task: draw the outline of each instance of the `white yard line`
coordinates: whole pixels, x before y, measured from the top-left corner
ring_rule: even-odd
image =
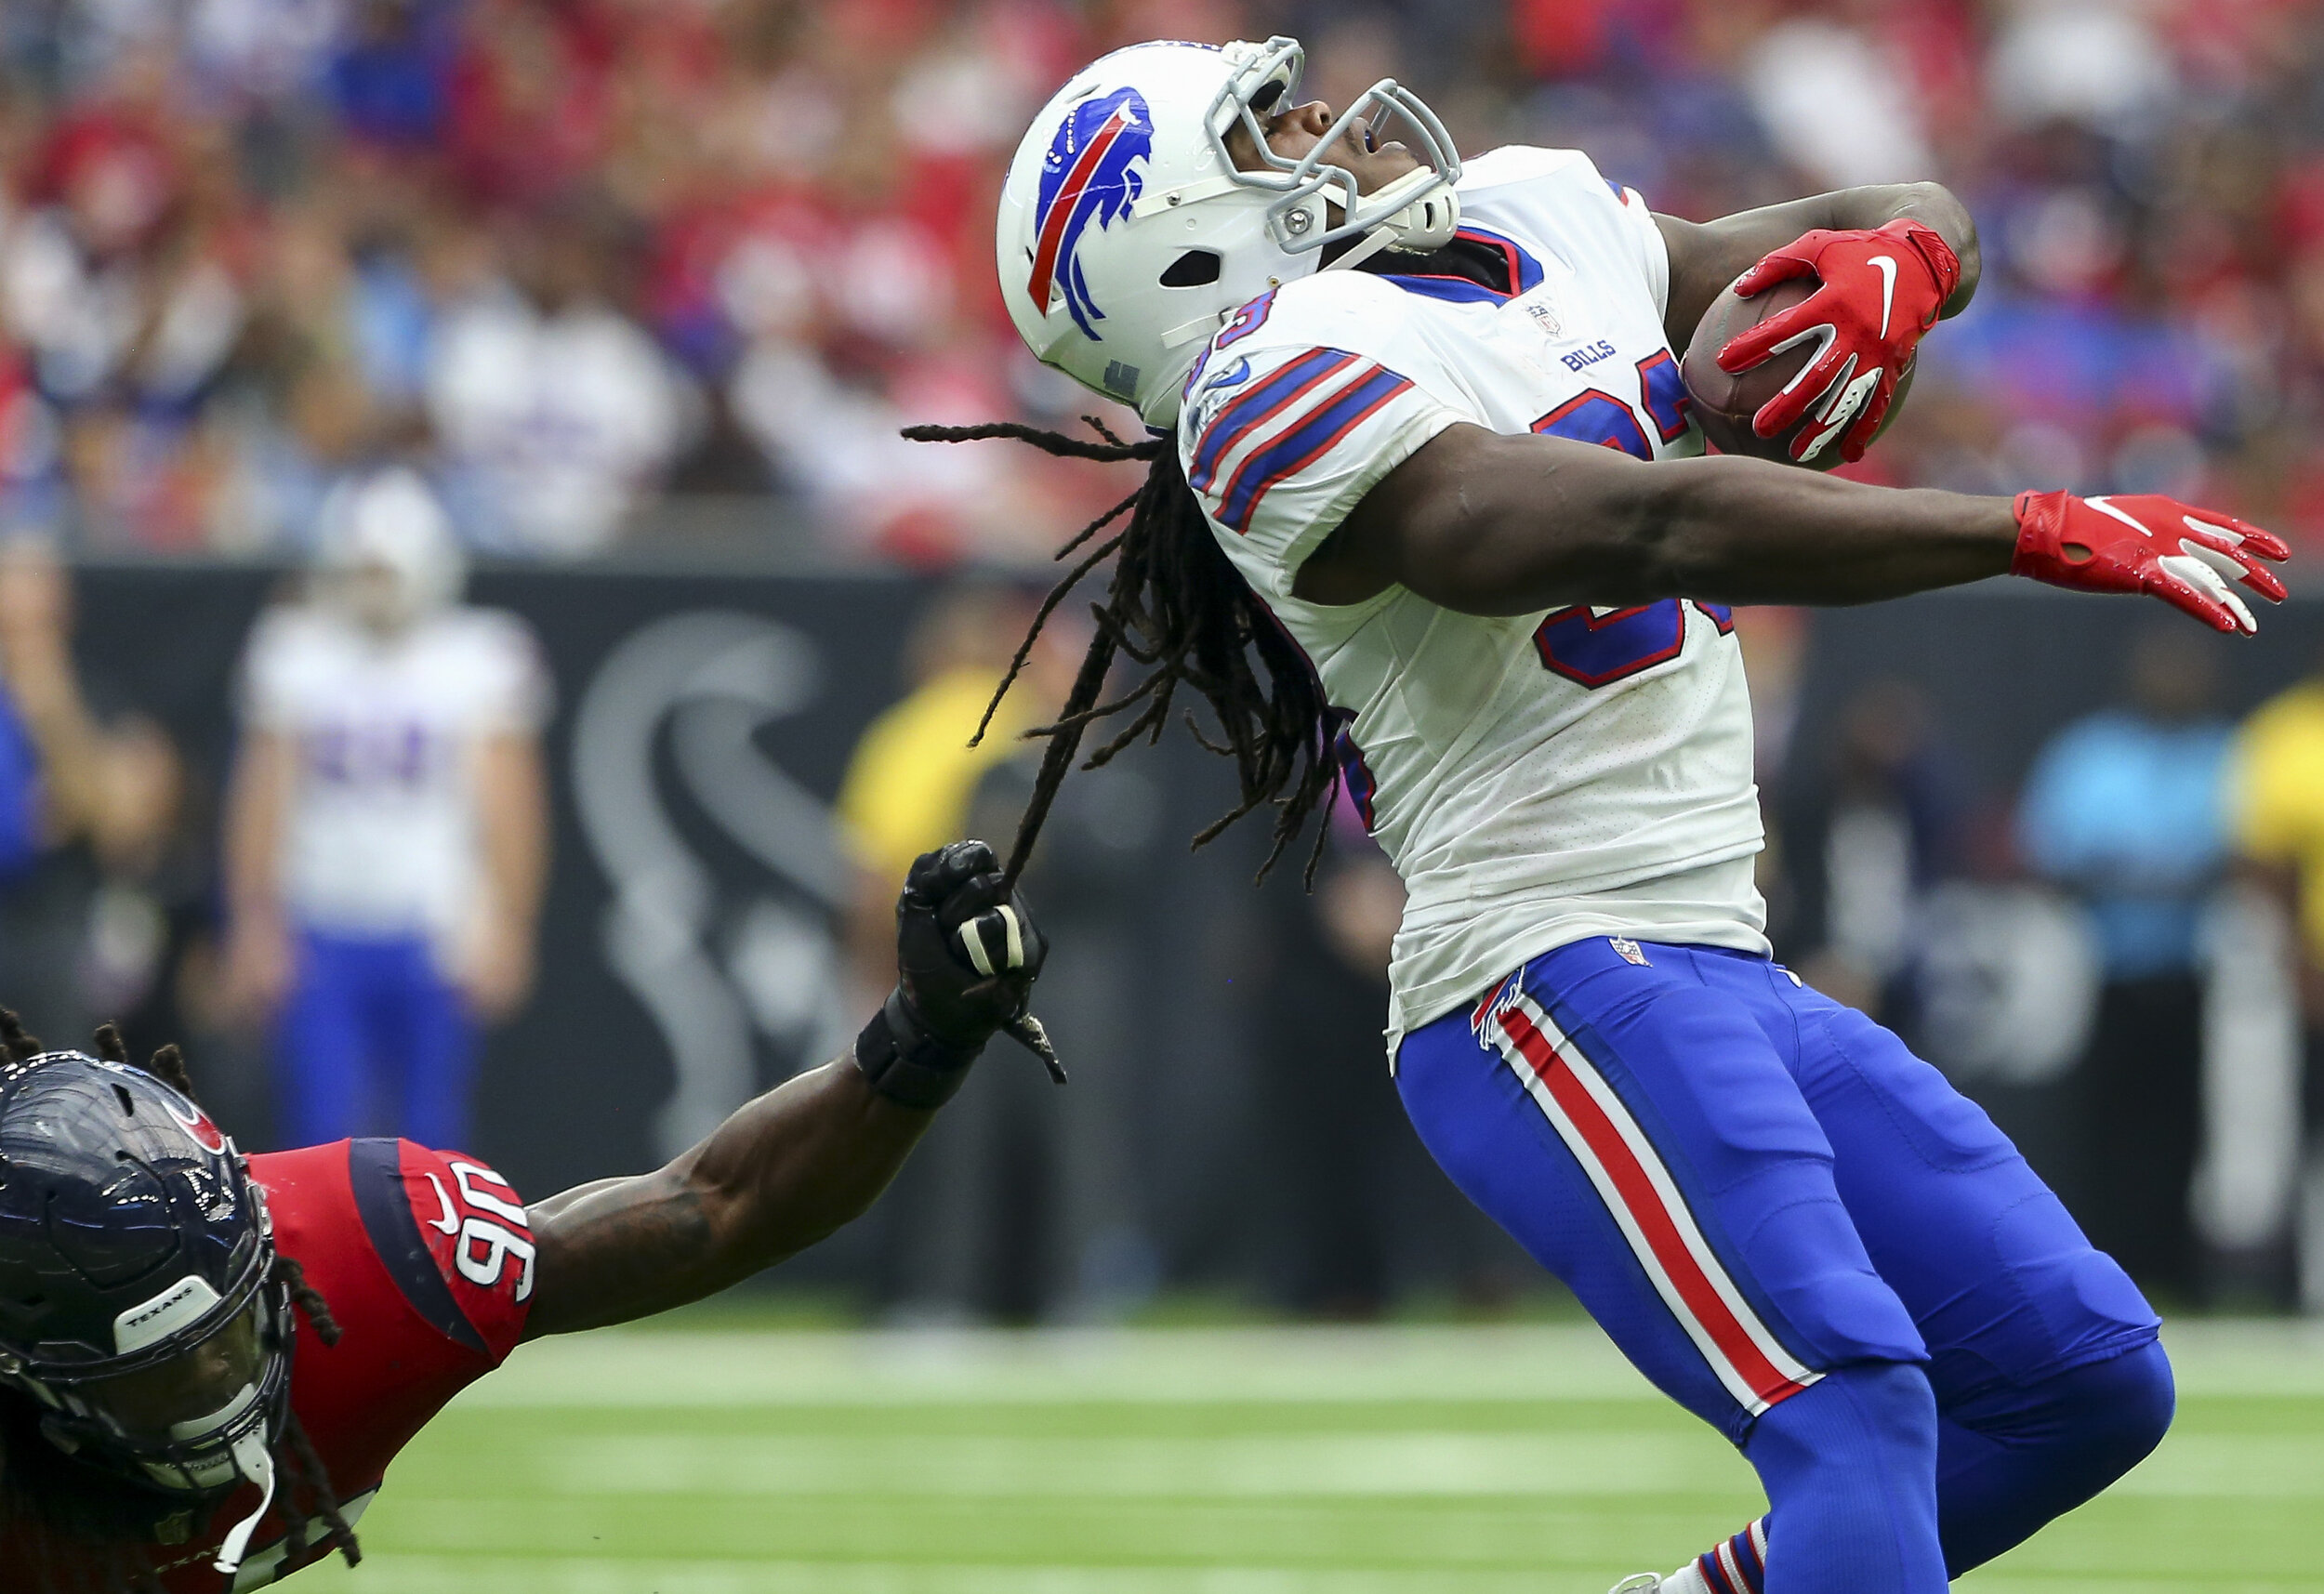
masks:
[[[1525,1569],[1434,1568],[1428,1571],[1246,1566],[1116,1566],[762,1561],[453,1558],[384,1553],[366,1557],[359,1577],[350,1582],[362,1594],[1413,1594],[1423,1587],[1432,1594],[1542,1594],[1550,1570],[1539,1564]]]
[[[1658,1399],[1592,1326],[1549,1325],[1519,1328],[1272,1328],[1209,1330],[794,1332],[612,1332],[527,1345],[503,1369],[462,1398],[484,1405],[722,1406],[913,1403],[932,1400],[1013,1404],[1116,1401],[1155,1403],[1329,1403],[1440,1399]]]
[[[1035,1331],[613,1331],[524,1346],[505,1368],[461,1397],[472,1407],[722,1407],[908,1404],[934,1401],[1001,1404],[1062,1404],[1103,1400],[1142,1403],[1353,1403],[1442,1400],[1656,1401],[1661,1398],[1591,1325],[1479,1327],[1278,1328]],[[2192,1322],[2172,1324],[2166,1334],[2183,1395],[2324,1395],[2324,1327],[2291,1324]]]
[[[1757,1495],[1753,1473],[1731,1449],[1706,1434],[1563,1430],[1546,1434],[1411,1430],[1340,1433],[1274,1433],[1160,1437],[806,1433],[760,1436],[657,1431],[545,1441],[530,1457],[539,1487],[555,1494],[800,1498],[888,1496],[972,1498],[1172,1499],[1210,1502],[1363,1497],[1520,1500],[1685,1494]]]

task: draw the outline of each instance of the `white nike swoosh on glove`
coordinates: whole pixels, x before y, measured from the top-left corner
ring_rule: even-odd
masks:
[[[1879,335],[1884,339],[1887,335],[1893,303],[1893,294],[1896,279],[1897,266],[1895,258],[1885,256],[1870,257],[1868,263],[1881,270],[1883,278],[1882,297],[1882,318]]]
[[[460,1226],[454,1208],[443,1187],[432,1172],[426,1175],[439,1201],[442,1210],[439,1218],[428,1220],[427,1226],[448,1235],[457,1232]]]
[[[2151,530],[2127,512],[2115,506],[2109,496],[2091,496],[2082,499],[2087,506],[2131,528],[2141,535],[2152,540],[2154,534]]]

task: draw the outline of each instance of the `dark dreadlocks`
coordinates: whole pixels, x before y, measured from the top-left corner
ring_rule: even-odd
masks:
[[[1214,743],[1188,711],[1187,725],[1202,746],[1235,760],[1239,803],[1193,838],[1198,848],[1263,804],[1277,808],[1270,850],[1259,872],[1262,878],[1340,781],[1334,745],[1337,719],[1309,663],[1218,547],[1169,439],[1124,441],[1094,416],[1085,416],[1098,442],[1007,422],[962,427],[918,426],[903,431],[912,441],[954,442],[1002,438],[1023,441],[1054,455],[1103,462],[1145,461],[1150,468],[1141,487],[1067,541],[1055,557],[1070,558],[1127,513],[1127,525],[1086,552],[1044,599],[979,726],[978,740],[1029,657],[1046,621],[1080,582],[1109,557],[1117,558],[1106,599],[1091,607],[1097,628],[1059,718],[1026,734],[1050,740],[1006,867],[1010,881],[1020,873],[1090,724],[1135,709],[1139,711],[1080,767],[1103,766],[1142,735],[1158,742],[1181,684],[1208,700],[1221,736]],[[1117,653],[1145,669],[1141,679],[1109,702],[1102,698]],[[1311,884],[1327,830],[1320,824],[1305,872]]]
[[[86,1467],[50,1464],[58,1459],[41,1436],[37,1406],[15,1391],[0,1391],[0,1527],[20,1511],[81,1547],[146,1545],[161,1535],[162,1525],[187,1508]],[[289,1411],[274,1459],[284,1481],[279,1508],[288,1524],[287,1554],[294,1561],[307,1552],[309,1517],[319,1517],[325,1525],[324,1548],[335,1548],[351,1567],[361,1561],[360,1546],[320,1457],[294,1409]],[[141,1557],[125,1548],[115,1565],[68,1585],[54,1567],[33,1567],[36,1594],[162,1594],[161,1586]],[[337,1343],[342,1332],[322,1294],[308,1282],[298,1261],[278,1251],[270,1279],[284,1291],[325,1348]],[[12,1011],[0,1007],[0,1053],[12,1061],[27,1061],[46,1049]],[[145,1071],[191,1100],[197,1100],[180,1048],[172,1043],[155,1051]],[[105,1061],[128,1065],[127,1048],[116,1025],[104,1022],[94,1032],[97,1055]],[[42,1459],[20,1467],[17,1459],[36,1456]]]

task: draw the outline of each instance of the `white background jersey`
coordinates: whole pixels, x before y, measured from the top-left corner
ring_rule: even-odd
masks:
[[[326,607],[297,604],[270,610],[254,629],[244,664],[244,724],[287,736],[296,750],[297,779],[282,844],[282,891],[290,916],[311,928],[361,936],[445,935],[458,930],[482,878],[475,817],[474,760],[482,739],[497,732],[536,731],[548,716],[551,691],[531,634],[519,619],[498,612],[456,607],[422,620],[399,638],[382,641]]]
[[[1455,613],[1398,586],[1344,608],[1307,603],[1291,596],[1298,567],[1381,477],[1445,428],[1466,421],[1503,433],[1549,432],[1654,458],[1701,452],[1663,322],[1668,255],[1643,199],[1610,186],[1579,152],[1509,147],[1469,163],[1459,184],[1463,237],[1504,253],[1513,293],[1504,296],[1461,278],[1327,270],[1289,283],[1238,311],[1193,371],[1178,432],[1182,459],[1221,547],[1314,663],[1330,704],[1354,716],[1342,751],[1368,822],[1405,880],[1410,898],[1392,959],[1392,1038],[1481,995],[1533,955],[1593,933],[1768,950],[1751,862],[1761,844],[1748,692],[1726,612],[1674,599],[1630,610],[1559,610],[1496,619]]]

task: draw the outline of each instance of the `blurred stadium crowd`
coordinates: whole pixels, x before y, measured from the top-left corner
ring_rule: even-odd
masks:
[[[1020,413],[1065,420],[1088,402],[1017,347],[990,283],[990,199],[1025,114],[1067,71],[1108,45],[1145,36],[1303,35],[1314,91],[1334,99],[1391,72],[1424,90],[1471,151],[1512,140],[1579,146],[1660,208],[1697,218],[1819,188],[1935,175],[1956,185],[1985,227],[1986,289],[1969,317],[1933,345],[1912,406],[1869,469],[1885,479],[1988,490],[2040,484],[2178,491],[2299,533],[2324,521],[2324,14],[2304,0],[1516,0],[1365,6],[1183,0],[17,0],[0,10],[0,517],[100,549],[243,552],[298,547],[335,478],[390,459],[423,466],[474,548],[564,558],[653,534],[645,507],[674,495],[773,496],[802,512],[762,519],[760,535],[931,564],[1030,560],[1105,487],[1079,468],[999,450],[910,451],[897,423]]]

